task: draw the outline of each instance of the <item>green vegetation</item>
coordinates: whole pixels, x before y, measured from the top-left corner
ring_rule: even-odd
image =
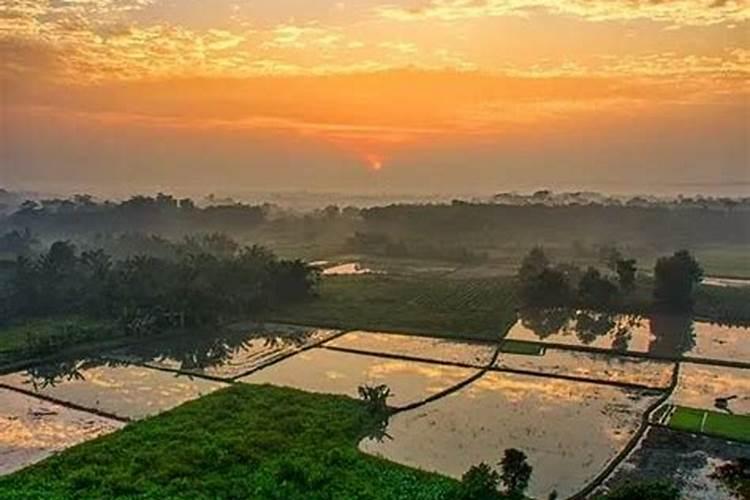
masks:
[[[703,271],[700,265],[688,251],[681,250],[668,257],[659,258],[654,269],[655,284],[654,289],[654,298],[658,307],[669,310],[688,311],[692,309],[694,291],[702,279]]]
[[[92,341],[116,338],[120,331],[113,322],[93,319],[77,316],[65,316],[31,320],[20,322],[13,322],[0,329],[0,363],[7,362],[23,357],[29,357],[50,354],[70,345]]]
[[[441,476],[421,472],[363,454],[356,449],[358,441],[378,426],[378,418],[367,411],[364,404],[348,398],[310,394],[290,389],[238,384],[154,418],[129,425],[122,431],[81,445],[0,481],[0,498],[11,500],[47,498],[73,499],[126,497],[153,498],[244,498],[273,499],[348,498],[447,499],[457,483]]]
[[[508,279],[454,279],[430,275],[429,276],[374,275],[322,277],[319,288],[319,296],[315,299],[276,309],[268,317],[273,320],[350,329],[363,329],[449,336],[461,336],[485,339],[502,338],[516,320],[513,287],[512,281]]]
[[[189,326],[214,324],[221,318],[251,315],[276,304],[300,300],[310,296],[317,281],[317,271],[303,262],[278,259],[273,253],[257,246],[240,249],[233,241],[219,234],[186,239],[176,259],[136,256],[117,262],[101,250],[78,252],[70,242],[56,241],[48,250],[34,259],[19,257],[4,289],[1,306],[2,318],[36,318],[72,314],[117,320],[128,333],[144,334],[170,326]]]
[[[538,344],[528,342],[512,340],[504,340],[500,349],[502,353],[525,355],[536,356],[540,356],[544,354],[544,347]]]
[[[668,426],[676,429],[746,442],[750,442],[750,415],[734,415],[713,411],[681,407],[677,407],[669,420]]]

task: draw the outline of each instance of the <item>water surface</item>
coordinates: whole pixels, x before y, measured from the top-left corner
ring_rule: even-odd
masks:
[[[121,417],[138,419],[157,414],[226,386],[224,383],[169,373],[153,369],[126,365],[106,366],[108,365],[90,366],[82,365],[53,377],[40,377],[26,371],[0,376],[0,382],[86,408],[97,410]]]
[[[80,443],[114,431],[123,427],[123,423],[44,401],[12,391],[0,388],[0,475],[11,473],[44,459],[57,452]]]
[[[324,344],[329,346],[353,349],[370,352],[418,357],[434,360],[486,366],[491,360],[497,346],[491,343],[456,341],[445,339],[404,334],[381,333],[362,331],[353,331]]]
[[[689,363],[682,363],[677,387],[672,397],[672,404],[701,409],[718,410],[715,406],[715,399],[737,396],[730,401],[729,407],[731,411],[737,414],[750,414],[750,370]]]
[[[569,351],[547,348],[541,356],[537,356],[502,353],[496,363],[498,367],[538,372],[548,374],[572,376],[593,380],[600,380],[644,385],[650,387],[665,387],[669,386],[675,364],[669,362],[645,360],[605,354]]]
[[[358,386],[387,384],[391,389],[394,396],[387,401],[391,406],[402,406],[419,401],[459,383],[477,372],[471,369],[408,361],[395,360],[315,348],[296,355],[238,380],[259,385],[266,383],[282,386],[292,387],[311,392],[333,394],[342,394],[358,398]]]
[[[535,472],[530,485],[530,494],[544,499],[554,489],[564,498],[579,490],[601,470],[633,436],[639,424],[640,416],[655,397],[613,387],[528,376],[491,372],[463,389],[418,409],[401,413],[392,417],[386,431],[390,437],[383,440],[365,439],[359,444],[362,450],[406,465],[442,473],[458,479],[470,466],[480,463],[497,464],[508,447],[525,451]]]

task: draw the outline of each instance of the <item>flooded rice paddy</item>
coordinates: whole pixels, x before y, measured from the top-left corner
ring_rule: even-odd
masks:
[[[161,339],[151,343],[119,350],[114,356],[119,359],[138,362],[150,366],[226,379],[231,379],[292,354],[314,344],[320,343],[336,335],[341,332],[337,330],[270,324],[260,325],[251,323],[234,325],[231,330],[218,335],[192,336]]]
[[[472,369],[382,358],[316,348],[298,354],[288,359],[259,371],[247,377],[239,378],[241,382],[256,384],[270,384],[296,388],[311,392],[333,394],[342,394],[358,398],[358,386],[388,384],[394,396],[387,401],[389,405],[399,407],[414,403],[441,392],[471,377],[477,371]]]
[[[610,315],[602,313],[576,312],[559,310],[538,312],[533,313],[541,316],[523,316],[511,329],[505,338],[513,340],[531,341],[574,346],[581,346],[619,351],[649,352],[653,337],[648,320],[641,317],[628,315]]]
[[[0,383],[89,409],[124,418],[138,419],[157,414],[224,387],[223,383],[140,367],[123,365],[109,366],[79,367],[53,378],[37,377],[26,371],[0,376]]]
[[[676,405],[699,409],[718,410],[715,406],[716,398],[732,398],[729,402],[729,408],[733,413],[750,415],[750,370],[688,363],[682,363],[677,386],[673,394],[671,402]]]
[[[693,500],[734,500],[741,497],[735,496],[719,479],[712,477],[717,467],[742,457],[750,457],[750,444],[733,443],[718,439],[690,434],[659,427],[653,427],[648,429],[643,439],[623,463],[617,467],[606,483],[606,487],[613,488],[634,481],[659,481],[668,480],[680,488],[683,498]]]
[[[74,445],[114,431],[122,427],[123,423],[44,401],[9,390],[0,388],[0,475],[8,474],[46,458],[56,452]]]
[[[324,268],[321,274],[325,276],[348,275],[357,275],[370,274],[375,272],[372,269],[365,267],[358,263],[344,263]]]
[[[750,364],[750,327],[727,326],[703,322],[695,322],[693,326],[692,341],[694,345],[686,355],[693,357],[742,362]]]
[[[414,336],[405,334],[381,333],[361,331],[352,331],[324,344],[327,346],[350,349],[374,353],[417,357],[440,361],[485,366],[491,361],[498,345],[492,343],[470,342],[457,341],[431,337]]]
[[[481,462],[496,465],[506,448],[521,448],[528,456],[535,473],[529,486],[532,495],[544,498],[555,489],[563,498],[585,486],[626,445],[638,428],[640,417],[655,397],[641,392],[597,385],[536,377],[490,372],[461,390],[417,409],[398,414],[391,418],[383,440],[366,439],[359,445],[362,450],[403,464],[441,473],[458,478],[471,466]]]
[[[572,376],[590,380],[599,380],[629,384],[634,384],[657,388],[664,388],[670,385],[675,363],[612,356],[604,354],[580,352],[552,349],[545,349],[541,356],[502,353],[495,365],[500,368],[529,371],[552,375]]]

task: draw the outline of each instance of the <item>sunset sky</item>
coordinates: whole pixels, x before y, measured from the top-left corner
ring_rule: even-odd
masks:
[[[235,192],[265,189],[427,192],[488,192],[540,187],[595,188],[634,192],[674,188],[695,192],[712,185],[750,193],[750,103],[748,99],[750,62],[750,8],[744,0],[117,0],[0,0],[0,84],[2,111],[0,186],[63,192],[86,190],[105,193],[162,189],[195,192]]]

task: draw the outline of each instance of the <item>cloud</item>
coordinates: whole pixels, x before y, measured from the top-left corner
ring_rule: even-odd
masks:
[[[682,25],[710,25],[722,23],[747,21],[750,17],[750,11],[745,0],[569,0],[432,0],[417,7],[406,8],[399,5],[387,5],[376,7],[376,13],[382,18],[395,21],[408,21],[435,20],[449,22],[492,17],[515,16],[527,17],[538,11],[561,15],[575,16],[592,21],[624,21],[643,20]]]

